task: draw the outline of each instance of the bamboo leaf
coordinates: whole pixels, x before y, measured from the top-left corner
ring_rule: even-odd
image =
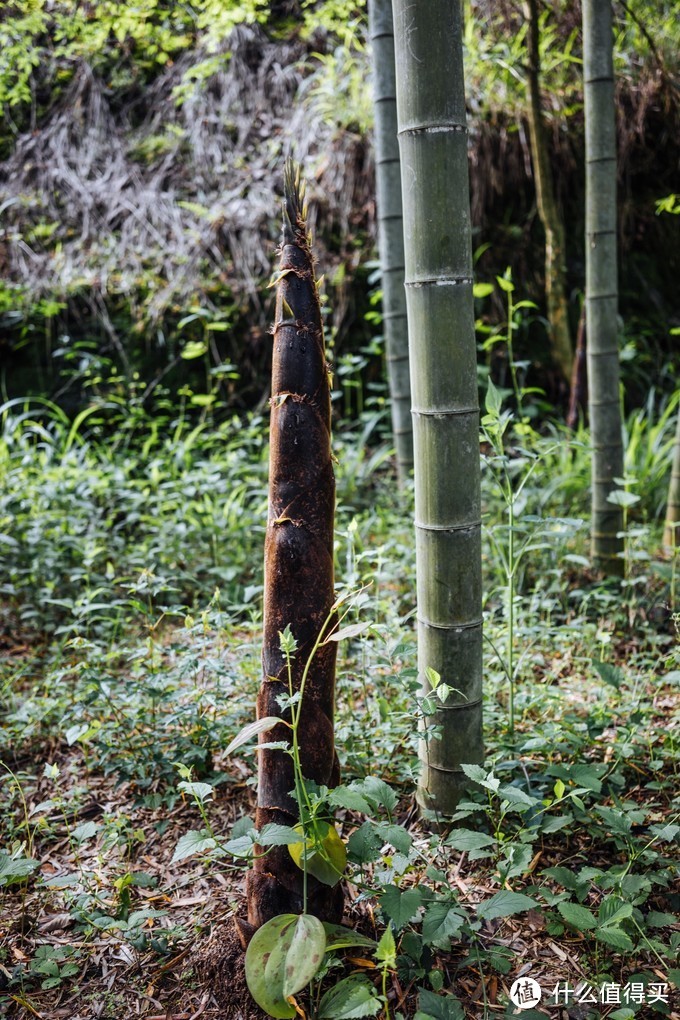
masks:
[[[269,716],[264,718],[257,720],[245,726],[231,742],[226,749],[225,754],[230,754],[239,747],[248,742],[260,733],[268,731],[276,725],[282,723],[290,728],[290,724],[281,718],[274,716]]]
[[[349,625],[333,632],[326,639],[323,644],[330,642],[338,642],[355,637],[362,633],[370,627],[370,623],[366,622]]]

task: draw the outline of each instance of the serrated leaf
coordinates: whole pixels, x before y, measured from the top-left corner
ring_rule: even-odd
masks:
[[[393,968],[396,961],[396,946],[391,926],[387,926],[378,944],[375,954],[376,959],[389,968]]]
[[[461,763],[461,768],[468,778],[494,793],[498,791],[500,784],[500,780],[494,776],[492,771],[488,772],[478,764]]]
[[[499,795],[509,802],[523,805],[529,807],[533,807],[539,802],[539,798],[533,798],[524,791],[516,787],[509,784],[504,784],[498,788]]]
[[[624,919],[631,916],[633,912],[632,904],[626,902],[615,896],[607,896],[601,903],[598,913],[598,922],[604,926],[615,924]]]
[[[376,832],[374,823],[366,821],[348,838],[347,849],[350,859],[359,864],[371,863],[379,858],[383,840]]]
[[[297,827],[296,828],[275,823],[269,823],[264,826],[258,834],[257,843],[262,846],[281,846],[293,844],[300,844],[304,842],[304,837]]]
[[[548,834],[556,832],[569,825],[573,820],[573,815],[569,814],[564,814],[556,816],[544,816],[544,820],[541,826],[541,832]]]
[[[393,921],[398,931],[415,918],[422,904],[423,894],[419,888],[411,888],[403,891],[393,885],[388,885],[379,898],[380,905],[387,917]]]
[[[465,1015],[461,1004],[454,995],[439,995],[426,989],[419,988],[418,1002],[419,1010],[414,1020],[418,1020],[418,1016],[423,1020],[426,1016],[430,1020],[464,1020]]]
[[[616,926],[599,928],[595,933],[595,939],[621,951],[632,951],[634,947],[634,943],[628,934]]]
[[[502,403],[502,398],[500,392],[489,377],[487,387],[487,391],[485,399],[485,405],[487,412],[495,418],[499,417]]]
[[[216,840],[205,829],[200,831],[192,830],[181,837],[177,844],[172,858],[171,863],[175,863],[195,854],[211,850],[216,848],[217,844]]]
[[[375,989],[368,979],[362,975],[352,975],[340,981],[325,993],[320,1002],[318,1014],[320,1020],[357,1020],[362,1017],[375,1016],[381,1008],[381,1004],[376,994]]]
[[[423,938],[425,942],[444,949],[449,949],[449,939],[459,934],[466,919],[448,902],[434,902],[427,907],[423,921],[422,930]]]
[[[657,928],[675,925],[679,920],[678,916],[674,914],[656,911],[652,910],[646,915],[645,920],[647,926]]]
[[[477,906],[477,913],[478,917],[488,920],[500,917],[505,917],[520,913],[539,906],[538,902],[525,894],[506,890],[501,890],[489,899],[484,901]]]
[[[202,802],[209,798],[213,793],[213,787],[209,784],[201,782],[196,782],[182,781],[177,784],[179,790],[197,798]]]
[[[610,663],[597,659],[593,659],[592,664],[603,681],[618,690],[624,677],[623,672],[620,667],[615,666]]]
[[[401,826],[394,824],[385,824],[383,830],[385,841],[389,843],[401,854],[407,855],[412,847],[413,838],[409,832]]]
[[[374,776],[367,776],[356,787],[375,808],[382,807],[390,814],[393,812],[397,804],[397,795],[386,782]]]
[[[230,839],[223,845],[222,849],[227,853],[238,858],[248,858],[252,856],[255,844],[254,835],[247,834]]]
[[[231,742],[225,750],[227,756],[239,747],[248,742],[254,737],[273,728],[276,724],[282,724],[290,727],[289,723],[279,717],[267,717],[256,720],[245,726]]]
[[[488,847],[496,843],[496,839],[491,835],[467,829],[454,829],[445,840],[445,845],[450,846],[459,851],[463,852]]]
[[[586,931],[597,927],[597,920],[590,910],[580,905],[563,901],[558,904],[558,910],[566,922],[571,926],[580,931]]]
[[[365,814],[370,814],[372,809],[370,805],[364,796],[351,786],[347,787],[340,786],[331,791],[328,797],[328,802],[331,806],[359,812]]]

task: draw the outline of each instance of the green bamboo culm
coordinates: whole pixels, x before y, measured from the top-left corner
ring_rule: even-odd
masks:
[[[665,520],[664,545],[668,550],[675,550],[680,548],[680,408],[679,406],[673,452],[672,467],[668,495]]]
[[[453,812],[467,781],[460,765],[482,761],[482,649],[479,419],[474,322],[466,118],[461,35],[461,5],[450,0],[432,0],[415,4],[410,0],[394,0],[397,99],[405,239],[405,266],[413,408],[419,671],[425,692],[431,687],[426,671],[434,670],[453,691],[430,719],[420,750],[422,765],[418,794],[420,806],[445,816]]]
[[[281,647],[280,635],[288,626],[298,645],[290,665],[292,689],[299,691],[305,667],[324,625],[328,626],[334,602],[333,550],[335,487],[331,453],[331,415],[329,373],[325,355],[323,329],[299,168],[288,160],[284,176],[285,198],[273,342],[268,519],[265,539],[263,677],[257,701],[257,718],[291,715],[281,710],[279,699],[289,694],[288,661]],[[247,883],[248,921],[255,929],[278,914],[308,912],[324,920],[339,921],[342,914],[341,886],[330,888],[309,875],[305,898],[304,875],[284,845],[256,859]],[[335,786],[339,777],[333,730],[336,642],[327,642],[316,651],[308,671],[300,713],[299,746],[303,776],[321,785]],[[262,747],[258,756],[257,829],[271,823],[293,826],[299,822],[297,807],[291,795],[295,782],[292,758],[280,749]],[[259,735],[260,744],[290,740],[290,729],[282,724]]]
[[[372,0],[369,4],[369,34],[372,46],[373,86],[377,211],[382,289],[383,319],[393,435],[396,449],[399,479],[402,483],[409,475],[413,466],[413,438],[408,347],[408,329],[404,283],[404,239],[399,151],[397,131],[396,90],[392,0]]]
[[[625,567],[623,552],[623,511],[621,506],[608,500],[610,495],[622,486],[615,480],[623,477],[622,423],[619,387],[619,354],[617,336],[618,281],[617,270],[617,177],[611,0],[583,0],[583,34],[586,155],[586,305],[589,411],[592,445],[592,504],[591,551],[594,565],[606,574],[622,577]]]

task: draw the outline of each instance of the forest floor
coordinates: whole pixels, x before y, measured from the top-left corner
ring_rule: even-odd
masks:
[[[231,919],[244,908],[244,871],[198,855],[172,861],[180,838],[204,825],[199,804],[161,782],[140,782],[97,758],[96,743],[45,732],[4,759],[14,827],[30,837],[15,859],[27,856],[37,863],[28,880],[7,885],[0,906],[0,999],[8,1016],[54,1020],[115,1020],[130,1016],[162,1020],[260,1020],[264,1015],[248,998],[241,973],[219,972],[221,953],[233,967]],[[512,982],[528,973],[541,987],[549,1008],[521,1014],[579,1020],[592,1016],[668,1016],[678,1020],[664,959],[641,943],[603,969],[590,930],[558,929],[543,904],[517,915],[484,920],[477,934],[477,954],[468,939],[454,940],[448,952],[434,947],[431,966],[441,974],[441,991],[454,991],[468,1018],[521,1015],[507,1003]],[[606,873],[612,862],[612,830],[605,813],[590,812],[589,822],[543,836],[521,869],[524,884],[537,873],[571,864],[576,882]],[[241,754],[226,761],[217,750],[211,762],[210,827],[219,838],[254,809],[253,755]],[[447,858],[445,881],[461,904],[470,909],[498,891],[498,873],[486,858],[463,852]],[[642,830],[641,818],[663,820],[664,813],[645,787],[650,779],[650,757],[654,757],[656,791],[677,780],[669,761],[661,762],[658,749],[643,759],[638,747],[627,763],[639,781],[625,784],[625,812],[642,807],[642,816],[633,815],[633,826]],[[680,700],[676,677],[649,676],[636,697],[647,705],[644,721],[649,752],[661,733],[676,725]],[[346,923],[379,940],[384,923],[372,902],[350,881],[346,882]],[[255,650],[256,633],[224,633],[210,651],[237,671]],[[392,820],[406,829],[425,858],[432,839],[421,828],[406,782],[398,781],[399,801]],[[393,973],[388,997],[393,1014],[416,1015],[419,979]],[[601,686],[581,680],[577,687],[566,685],[562,692],[584,723],[591,704],[603,695]],[[650,997],[630,982],[638,970],[670,998],[653,1008],[647,1002],[626,1014],[624,996]],[[649,888],[644,908],[670,923],[669,902],[678,898],[671,881]],[[613,763],[623,719],[620,714],[602,728],[595,755],[601,763]],[[153,739],[177,726],[170,707],[157,705],[158,716],[133,724]],[[4,647],[5,666],[31,662],[30,673],[40,666],[25,644],[13,638]],[[170,705],[196,697],[195,674],[176,689]],[[357,830],[362,818],[349,810],[341,813],[343,834]],[[593,996],[603,995],[593,976],[608,977],[610,1002],[592,1005]],[[410,868],[402,889],[425,882],[425,866]],[[161,642],[166,663],[176,640],[172,629]],[[571,1001],[549,1003],[555,990],[572,988]],[[530,718],[520,724],[520,739],[532,735]],[[532,764],[550,753],[534,751],[524,759]],[[618,648],[622,659],[635,652],[631,642]],[[113,726],[127,724],[112,703]],[[518,888],[518,878],[508,878],[504,888]],[[370,970],[370,960],[347,965]],[[593,760],[577,753],[573,764]],[[121,731],[119,752],[126,754]],[[578,729],[572,717],[566,728]]]

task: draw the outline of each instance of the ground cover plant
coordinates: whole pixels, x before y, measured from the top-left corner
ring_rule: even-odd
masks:
[[[605,13],[610,1],[517,6],[487,1],[370,4],[382,24],[368,32],[366,0],[141,0],[137,3],[12,0],[0,18],[0,793],[0,1014],[20,1018],[68,1018],[384,1020],[679,1018],[678,809],[679,552],[671,531],[677,505],[677,229],[678,21],[671,0],[616,0],[599,46],[589,13]],[[412,399],[400,372],[383,381],[405,274]],[[415,480],[392,426],[396,399],[413,411]],[[370,133],[374,114],[377,134],[389,134],[387,177],[374,194],[383,158]],[[606,94],[607,127],[592,128],[592,90]],[[594,307],[611,311],[606,370]],[[302,162],[312,206],[305,214],[291,155]],[[398,92],[399,140],[379,115]],[[279,268],[271,272],[282,195],[285,213]],[[611,273],[592,274],[598,246]],[[603,403],[623,419],[603,428]],[[594,171],[584,194],[584,148]],[[607,166],[609,202],[595,180]],[[371,96],[369,34],[377,62]],[[608,557],[598,541],[609,521]]]
[[[489,392],[485,443],[485,765],[468,767],[471,791],[459,806],[456,825],[436,834],[422,827],[413,808],[419,727],[433,711],[418,689],[412,615],[411,494],[398,494],[380,431],[385,409],[371,405],[362,424],[372,437],[359,457],[356,431],[337,434],[338,515],[336,570],[350,596],[349,637],[339,645],[337,743],[344,783],[331,793],[342,850],[346,933],[327,932],[323,968],[294,997],[306,1016],[472,1017],[514,1015],[508,992],[526,972],[543,987],[543,1001],[524,1015],[556,1015],[555,997],[580,1016],[672,1016],[679,931],[677,920],[677,703],[680,672],[675,563],[651,554],[659,532],[658,494],[652,485],[628,508],[628,580],[600,583],[588,568],[583,486],[588,472],[587,437],[537,433],[509,410],[511,394]],[[137,418],[134,434],[106,433],[106,407],[74,430],[53,408],[17,404],[4,410],[2,512],[3,555],[2,772],[2,995],[11,1016],[225,1016],[213,970],[224,925],[243,905],[244,872],[255,846],[252,743],[226,748],[249,721],[259,681],[261,555],[265,499],[265,447],[258,418],[198,426]],[[668,414],[663,438],[638,417],[627,426],[630,492],[650,448],[672,441],[673,415]],[[509,503],[497,478],[512,481],[514,559],[508,559]],[[261,1015],[244,1005],[245,986],[236,989],[228,1015]],[[490,443],[502,420],[503,445]]]

